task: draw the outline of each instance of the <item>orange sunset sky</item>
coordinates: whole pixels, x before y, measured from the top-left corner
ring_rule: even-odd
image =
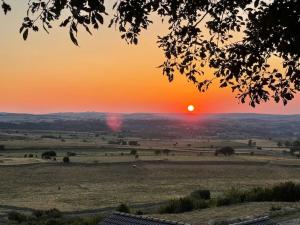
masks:
[[[158,34],[164,34],[165,30],[161,24],[154,24],[149,30],[143,33],[138,46],[131,46],[122,41],[118,32],[107,28],[108,18],[106,20],[106,26],[100,27],[99,31],[93,31],[94,35],[90,36],[83,31],[79,33],[79,41],[80,47],[75,47],[69,39],[68,30],[61,28],[53,28],[49,35],[42,31],[38,33],[30,33],[28,41],[24,42],[18,30],[26,10],[25,1],[9,1],[14,10],[6,16],[0,13],[0,74],[1,78],[0,87],[0,112],[7,112],[46,113],[50,112],[83,111],[120,112],[185,112],[187,104],[194,104],[198,113],[242,112],[261,113],[282,113],[287,114],[300,113],[300,100],[299,96],[285,107],[281,104],[267,103],[252,109],[246,104],[239,104],[230,89],[220,89],[216,87],[211,88],[207,93],[199,93],[194,86],[183,77],[177,76],[174,82],[169,83],[157,66],[163,62],[163,54],[156,44],[156,38]]]

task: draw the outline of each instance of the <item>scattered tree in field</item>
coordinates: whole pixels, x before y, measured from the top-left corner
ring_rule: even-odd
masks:
[[[131,155],[137,155],[137,153],[138,153],[136,149],[132,149],[130,152]]]
[[[0,145],[0,150],[5,150],[5,145]]]
[[[75,156],[78,155],[74,152],[67,152],[67,156]]]
[[[164,149],[163,152],[164,154],[169,155],[170,152],[172,152],[168,149]]]
[[[298,153],[300,152],[300,141],[298,140],[297,140],[293,142],[290,147],[290,153],[295,156],[298,157]]]
[[[235,150],[231,147],[227,146],[226,147],[222,147],[222,148],[216,150],[215,153],[216,157],[218,154],[223,154],[225,156],[230,156],[234,154],[235,154]]]
[[[248,146],[251,147],[252,147],[252,142],[251,138],[248,142]]]
[[[300,19],[300,0],[255,0],[205,1],[137,0],[117,0],[113,6],[114,10],[109,26],[116,27],[121,34],[121,38],[131,44],[137,44],[139,35],[153,23],[150,18],[154,14],[158,15],[168,26],[167,33],[158,37],[158,46],[164,51],[165,59],[160,67],[170,82],[174,80],[175,72],[185,75],[189,81],[193,82],[200,92],[205,92],[214,83],[218,83],[221,88],[230,87],[242,103],[248,101],[250,105],[254,107],[258,104],[272,99],[276,102],[281,101],[285,104],[294,98],[295,93],[300,90]],[[37,32],[42,28],[47,32],[58,23],[62,27],[67,27],[70,38],[75,45],[79,44],[77,39],[79,30],[82,28],[91,34],[92,29],[98,29],[104,22],[107,12],[104,0],[84,0],[80,1],[66,0],[48,0],[28,1],[28,11],[19,30],[25,41],[31,31]],[[2,0],[2,9],[5,14],[12,10],[7,0]],[[213,70],[213,77],[205,73],[208,67]],[[270,65],[271,59],[279,59],[276,64]]]
[[[70,162],[70,158],[68,156],[64,156],[66,157],[63,157],[63,162],[65,163],[69,163]]]
[[[42,158],[45,159],[50,159],[52,157],[56,157],[57,155],[55,151],[47,151],[43,153],[42,154]]]
[[[155,149],[154,154],[158,156],[159,155],[161,155],[161,150],[156,150]]]
[[[278,141],[277,145],[278,147],[282,147],[282,142],[280,141]]]
[[[290,147],[291,145],[290,140],[289,142],[288,140],[284,142],[285,147]]]
[[[126,213],[130,213],[130,209],[125,203],[122,203],[117,207],[116,211]]]
[[[137,153],[135,156],[135,159],[139,159],[139,155]]]
[[[135,146],[139,146],[139,145],[138,141],[128,141],[128,145]]]

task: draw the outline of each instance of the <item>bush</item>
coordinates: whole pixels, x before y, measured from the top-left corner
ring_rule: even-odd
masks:
[[[70,161],[69,157],[65,156],[64,158],[63,156],[63,162],[65,163],[69,163]]]
[[[16,212],[9,212],[8,215],[8,219],[14,221],[18,222],[19,223],[27,221],[27,217],[23,214]]]
[[[135,146],[139,146],[139,145],[138,141],[128,141],[128,145]]]
[[[62,213],[58,210],[54,208],[53,209],[47,210],[37,210],[32,213],[33,216],[37,218],[48,218],[52,219],[57,218],[55,219],[60,218],[64,217],[63,216]]]
[[[207,200],[211,198],[210,191],[208,190],[204,190],[198,189],[200,190],[196,190],[191,193],[191,197],[198,199],[202,199]]]
[[[117,207],[116,211],[117,210],[118,212],[129,213],[130,213],[130,209],[126,204],[122,203]]]
[[[287,183],[282,183],[271,188],[258,188],[250,189],[252,190],[246,192],[246,200],[249,201],[281,201],[292,202],[299,201],[300,199],[300,185],[292,182],[285,182]]]
[[[217,198],[217,206],[229,205],[233,204],[242,203],[246,201],[246,196],[245,192],[239,190],[235,188],[232,188],[226,192],[223,197],[221,197]]]
[[[283,201],[292,202],[299,201],[300,199],[300,185],[292,182],[286,182],[273,187],[271,191],[272,191],[273,199],[275,201]]]
[[[42,154],[42,158],[47,159],[51,158],[52,157],[56,157],[57,155],[55,151],[47,151],[43,153]]]
[[[138,211],[137,210],[135,214],[138,215],[144,215],[143,211],[139,210]]]
[[[231,147],[227,146],[228,147],[223,147],[215,151],[215,155],[222,154],[225,156],[230,156],[234,154],[235,154],[235,150]]]
[[[130,152],[131,155],[136,155],[137,154],[137,150],[136,149],[132,149]]]
[[[209,207],[209,202],[204,200],[205,199],[193,199],[193,208],[196,209],[204,209]]]
[[[164,154],[169,155],[170,151],[169,149],[164,149],[163,152]]]
[[[185,198],[176,199],[169,201],[166,205],[161,207],[160,212],[161,213],[179,213],[183,212],[192,211],[194,208],[194,204],[192,199],[190,198],[185,197]]]
[[[73,152],[67,152],[67,156],[76,156],[77,154]]]
[[[161,150],[155,150],[154,153],[156,155],[161,155]]]

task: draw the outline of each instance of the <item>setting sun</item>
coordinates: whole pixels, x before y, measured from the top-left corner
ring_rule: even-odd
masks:
[[[193,112],[195,110],[195,106],[193,105],[188,105],[187,109],[188,109],[189,112]]]

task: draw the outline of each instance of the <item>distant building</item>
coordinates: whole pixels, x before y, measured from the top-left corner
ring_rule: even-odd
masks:
[[[116,212],[102,221],[99,225],[189,225],[189,224],[161,219],[154,218],[146,216],[135,215],[123,213]]]

